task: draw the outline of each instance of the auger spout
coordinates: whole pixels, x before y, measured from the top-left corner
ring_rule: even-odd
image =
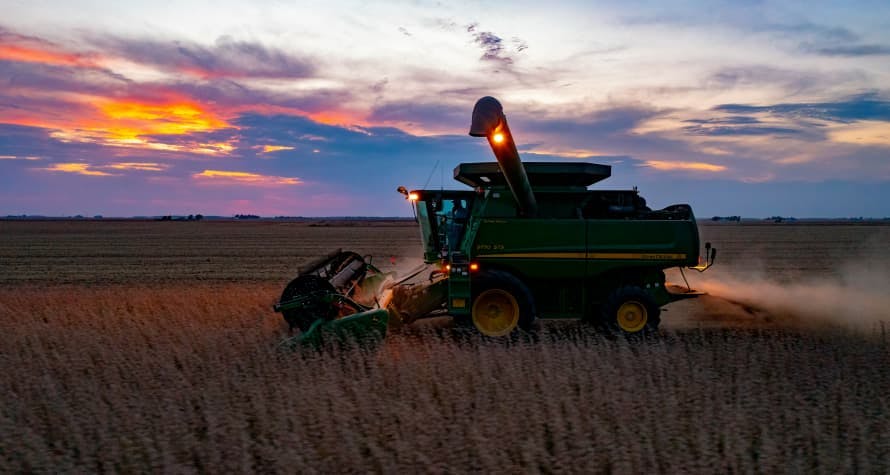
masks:
[[[537,215],[537,203],[524,167],[521,161],[501,105],[495,98],[487,96],[478,100],[473,110],[472,119],[469,135],[477,137],[486,137],[494,153],[508,185],[518,205],[519,215],[526,217],[533,217]]]

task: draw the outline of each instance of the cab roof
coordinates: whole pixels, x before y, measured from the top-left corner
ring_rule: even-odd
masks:
[[[530,183],[533,188],[544,187],[559,187],[584,188],[611,176],[611,166],[605,165],[581,162],[523,162]],[[506,180],[497,162],[480,162],[476,163],[463,163],[454,168],[454,179],[475,188],[480,187],[485,188],[506,186]]]

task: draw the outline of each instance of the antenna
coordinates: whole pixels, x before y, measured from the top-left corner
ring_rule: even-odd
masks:
[[[437,160],[426,181],[422,189],[426,189],[436,169],[439,165],[440,160]]]

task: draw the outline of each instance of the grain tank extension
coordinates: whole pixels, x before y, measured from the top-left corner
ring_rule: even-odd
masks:
[[[289,344],[315,346],[327,338],[383,338],[388,325],[403,325],[428,316],[448,315],[490,337],[503,337],[518,331],[531,331],[538,319],[581,318],[608,332],[634,334],[655,330],[660,323],[660,308],[674,301],[702,295],[690,288],[666,285],[664,270],[675,267],[705,271],[713,262],[717,251],[707,244],[702,255],[697,226],[691,207],[682,203],[652,211],[636,190],[600,190],[587,188],[611,176],[611,166],[579,162],[522,162],[500,103],[492,97],[483,97],[473,109],[470,135],[487,138],[497,162],[462,163],[454,169],[454,179],[469,187],[461,190],[399,190],[410,202],[418,220],[426,265],[401,277],[382,273],[364,258],[353,253],[334,253],[308,267],[286,288],[276,308],[299,333]]]

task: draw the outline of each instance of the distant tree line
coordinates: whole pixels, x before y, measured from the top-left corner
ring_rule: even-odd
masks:
[[[793,217],[772,216],[764,219],[767,221],[772,221],[775,223],[781,223],[787,221],[792,222],[797,221],[797,218]]]
[[[176,216],[168,215],[162,216],[157,220],[162,221],[199,221],[204,219],[204,216],[202,214],[198,214],[192,215],[185,216]]]

